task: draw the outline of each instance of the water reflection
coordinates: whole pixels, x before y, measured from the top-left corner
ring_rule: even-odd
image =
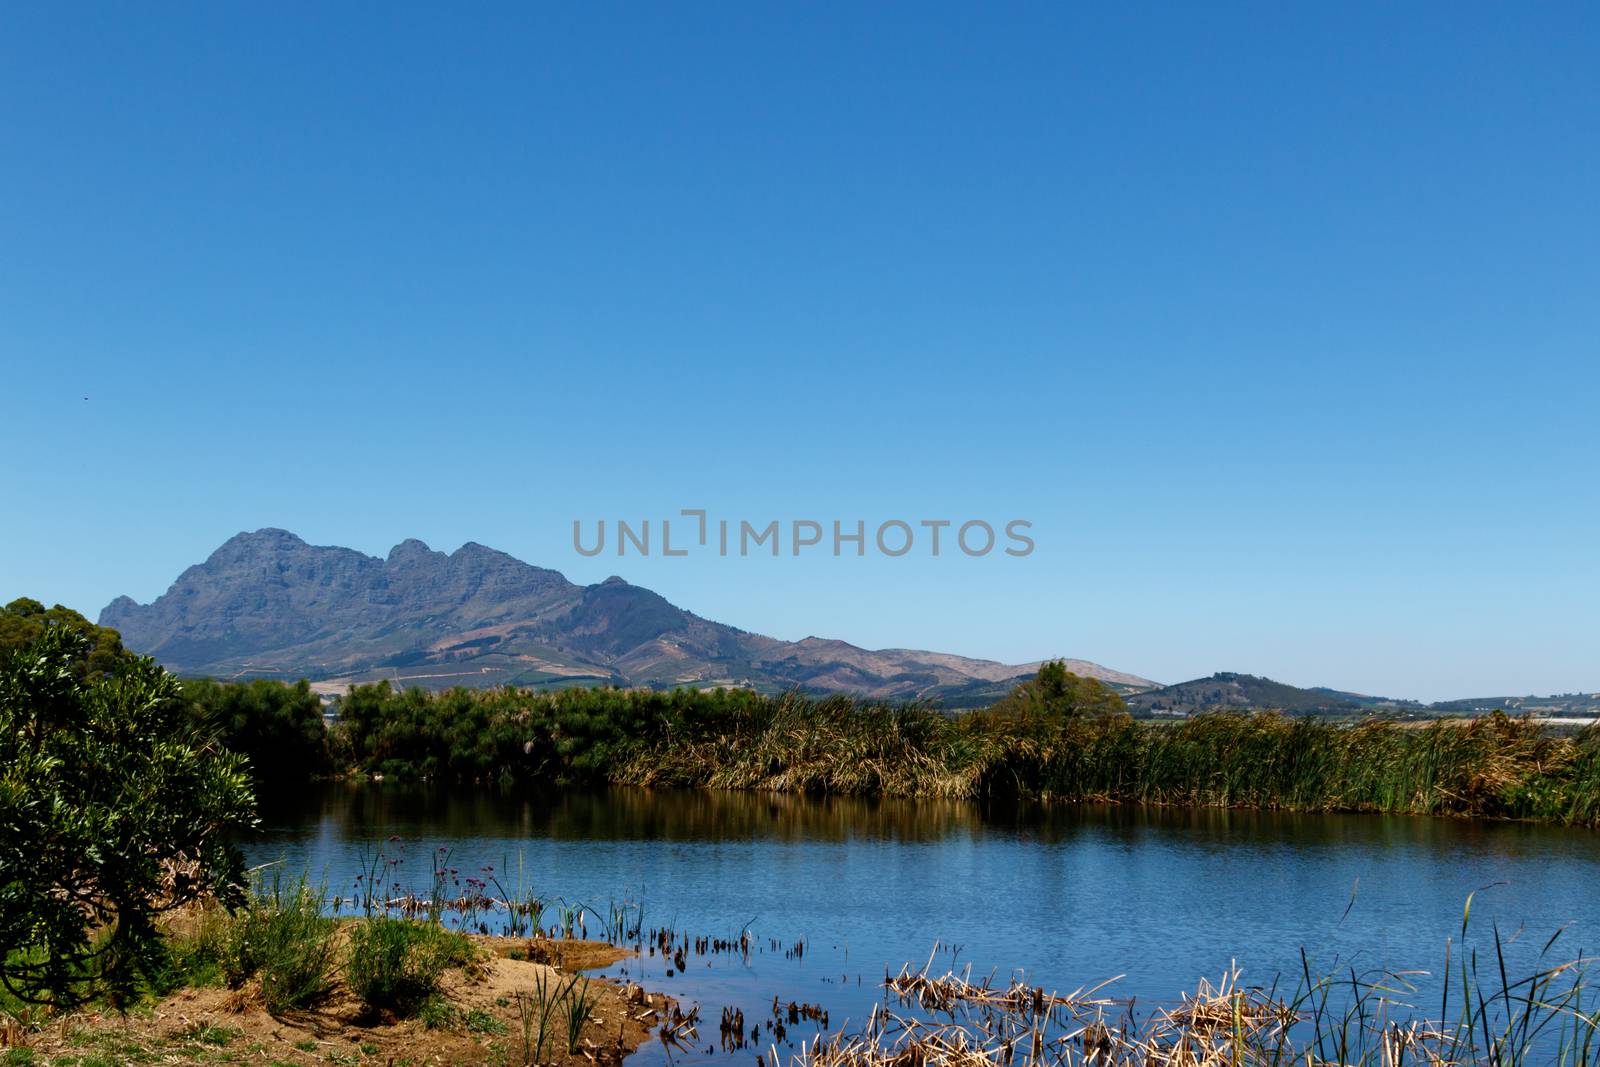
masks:
[[[980,831],[982,814],[974,805],[957,801],[914,801],[699,790],[656,790],[619,787],[599,790],[541,791],[483,789],[473,790],[363,783],[339,783],[328,788],[263,797],[263,827],[270,833],[299,833],[315,822],[350,833],[363,833],[372,827],[425,830],[431,835],[458,838],[482,836],[586,840],[726,841],[757,838],[778,841],[839,841],[881,838],[906,841],[935,841]]]
[[[1168,844],[1183,839],[1201,847],[1285,847],[1300,852],[1351,848],[1493,854],[1499,856],[1600,855],[1600,832],[1525,824],[1396,816],[1359,816],[1236,809],[1000,802],[981,804],[954,800],[835,797],[706,790],[656,790],[624,787],[543,791],[453,788],[350,782],[262,797],[263,837],[302,837],[312,826],[351,839],[376,833],[451,839],[520,838],[562,841],[814,842],[886,841],[916,843],[1003,837],[1055,846],[1091,833],[1135,847],[1157,840]]]
[[[944,958],[1000,979],[1020,969],[1034,984],[1065,991],[1123,973],[1116,994],[1165,1002],[1239,960],[1248,983],[1298,975],[1303,947],[1319,968],[1438,968],[1447,938],[1459,935],[1464,901],[1474,892],[1474,927],[1486,939],[1493,923],[1509,941],[1509,967],[1526,973],[1549,934],[1566,926],[1562,950],[1572,956],[1600,934],[1600,834],[1581,830],[1435,819],[1103,806],[1002,805],[638,789],[514,792],[342,784],[266,799],[263,832],[246,845],[252,862],[280,859],[344,888],[373,844],[398,834],[427,873],[426,851],[443,844],[464,872],[491,866],[509,879],[513,869],[542,895],[604,908],[625,898],[645,905],[648,925],[725,938],[748,926],[767,944],[808,939],[803,960],[758,951],[747,961],[703,960],[674,975],[649,956],[626,965],[644,983],[702,1003],[704,1018],[716,1019],[723,1007],[767,1012],[773,997],[825,1005],[835,1021],[866,1018],[885,972],[927,959],[936,940],[948,946]],[[1437,1003],[1423,978],[1421,1003]]]

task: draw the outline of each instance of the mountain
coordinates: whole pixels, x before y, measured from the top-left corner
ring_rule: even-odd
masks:
[[[1142,692],[1126,697],[1131,709],[1136,711],[1189,713],[1220,708],[1273,709],[1294,712],[1353,713],[1365,706],[1349,695],[1330,690],[1303,689],[1253,675],[1222,672],[1208,677]]]
[[[700,618],[617,576],[587,587],[474,542],[446,555],[416,540],[403,541],[381,559],[342,547],[313,546],[285,530],[265,529],[230,538],[204,562],[186,569],[167,592],[146,606],[120,596],[102,611],[99,622],[120,631],[126,645],[187,676],[310,678],[326,690],[379,679],[433,688],[453,686],[611,684],[654,687],[736,685],[771,691],[849,692],[879,698],[939,700],[952,707],[989,703],[1039,667],[903,649],[870,650],[816,636],[789,643]],[[1156,684],[1082,660],[1068,660],[1069,669],[1129,692]]]

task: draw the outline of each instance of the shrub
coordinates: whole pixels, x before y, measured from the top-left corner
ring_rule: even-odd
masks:
[[[237,988],[259,973],[264,1003],[272,1014],[310,1006],[324,999],[331,989],[337,961],[335,944],[336,922],[322,913],[325,895],[302,880],[288,887],[275,883],[270,892],[256,892],[250,907],[234,919],[221,951],[220,969],[230,988]]]
[[[106,673],[83,667],[95,657],[87,638],[73,626],[45,622],[37,639],[22,649],[0,654],[0,865],[0,982],[17,1000],[67,1007],[97,996],[124,1004],[168,966],[157,923],[160,914],[210,896],[237,902],[243,864],[229,837],[252,823],[254,802],[244,761],[194,732],[177,681],[149,658],[117,660]]]
[[[389,1010],[402,1017],[413,1016],[438,994],[440,981],[446,969],[470,962],[474,954],[469,941],[462,935],[435,926],[378,915],[360,924],[352,936],[346,972],[350,988],[370,1010]]]

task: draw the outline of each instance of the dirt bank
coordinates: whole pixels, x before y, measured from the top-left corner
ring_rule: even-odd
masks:
[[[258,987],[184,989],[124,1017],[108,1011],[69,1016],[26,1038],[3,1062],[53,1067],[94,1067],[146,1063],[246,1063],[274,1067],[338,1064],[419,1067],[423,1065],[492,1065],[511,1067],[532,1063],[578,1067],[614,1065],[646,1039],[671,1006],[669,998],[609,979],[593,978],[589,986],[590,1000],[575,1049],[569,1050],[566,1008],[557,1005],[546,1019],[542,1053],[537,1049],[539,1026],[536,998],[541,985],[553,995],[577,971],[609,966],[632,953],[604,943],[472,937],[482,953],[470,967],[449,972],[444,982],[443,1005],[408,1020],[372,1016],[341,981],[317,1008],[274,1017],[262,1006]]]

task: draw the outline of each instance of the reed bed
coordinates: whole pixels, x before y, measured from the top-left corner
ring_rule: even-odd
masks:
[[[631,784],[963,799],[1023,797],[1062,801],[1470,816],[1600,826],[1600,728],[1572,737],[1554,735],[1530,720],[1501,716],[1413,725],[1390,722],[1344,723],[1274,714],[1215,713],[1176,723],[1143,722],[1127,717],[1021,717],[983,711],[953,718],[923,709],[853,709],[843,702],[790,701],[763,720],[709,739],[661,743],[639,751],[612,772],[612,780]]]
[[[1042,712],[1023,699],[956,716],[926,706],[865,703],[845,698],[767,697],[745,692],[669,693],[593,690],[543,694],[509,690],[395,693],[382,686],[358,687],[343,703],[334,746],[353,767],[388,776],[499,782],[584,782],[841,795],[974,799],[1018,797],[1064,801],[1467,816],[1600,826],[1600,726],[1569,736],[1505,714],[1419,724],[1384,721],[1344,722],[1271,713],[1211,713],[1176,722],[1142,721],[1098,706],[1093,714]]]

